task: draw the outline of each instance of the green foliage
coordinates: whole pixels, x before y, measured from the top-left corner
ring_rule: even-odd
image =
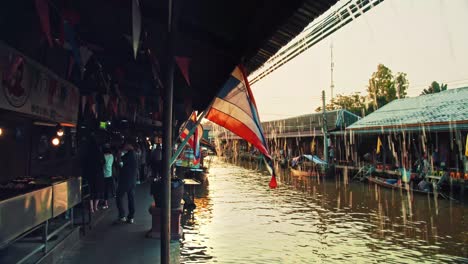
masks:
[[[396,99],[403,98],[407,95],[407,91],[409,84],[406,73],[399,72],[394,77],[391,70],[383,64],[379,64],[376,72],[374,72],[369,80],[368,92],[371,103],[371,111],[375,111],[375,110]]]
[[[345,109],[359,116],[363,116],[372,112],[393,100],[406,97],[409,84],[406,73],[399,72],[393,75],[391,70],[382,64],[379,64],[376,72],[374,72],[369,80],[369,85],[367,90],[368,94],[367,96],[361,96],[360,93],[354,93],[350,95],[342,95],[340,94],[333,98],[330,103],[326,105],[326,110]],[[322,112],[322,107],[316,108],[316,112]]]
[[[398,72],[395,77],[395,85],[397,96],[400,100],[400,98],[405,98],[407,94],[407,90],[409,85],[409,81],[407,79],[407,75],[406,73]]]
[[[365,97],[361,96],[359,92],[357,92],[350,95],[345,95],[339,94],[335,97],[332,99],[330,103],[326,105],[326,110],[330,110],[345,109],[359,116],[363,116],[363,110],[365,115]],[[322,107],[318,107],[315,112],[320,112],[322,111]]]
[[[422,95],[437,93],[447,90],[447,84],[443,84],[443,82],[440,86],[439,83],[435,81],[433,81],[430,86],[426,89],[423,90],[421,94]]]

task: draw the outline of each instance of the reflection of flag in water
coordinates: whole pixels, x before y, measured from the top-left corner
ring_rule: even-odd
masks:
[[[267,145],[260,122],[255,101],[245,74],[242,67],[236,67],[228,80],[224,85],[214,101],[205,118],[229,130],[253,145],[263,154],[268,168],[272,175],[270,183],[270,188],[275,188],[277,185],[272,163],[271,157],[268,151]]]
[[[382,145],[382,143],[380,139],[380,138],[379,136],[377,142],[377,146],[376,153],[379,154],[380,154]]]
[[[201,138],[203,134],[203,128],[200,124],[198,126],[194,133],[189,139],[187,143],[193,150],[194,154],[194,158],[193,163],[194,165],[198,165],[200,161],[201,154],[200,149],[200,144]],[[180,135],[181,140],[184,140],[196,124],[197,120],[197,117],[195,111],[191,116],[189,120],[187,120],[186,124],[181,134]]]

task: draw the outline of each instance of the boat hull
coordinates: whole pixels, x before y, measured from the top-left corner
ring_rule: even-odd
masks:
[[[290,168],[290,171],[292,176],[301,177],[312,177],[325,176],[325,174],[312,170],[307,171]]]
[[[398,184],[392,184],[385,182],[385,180],[381,178],[375,177],[367,177],[368,181],[377,185],[390,189],[396,189],[407,190],[405,187]],[[409,188],[409,191],[413,193],[419,194],[430,195],[435,195],[435,193],[433,192],[428,192],[420,190],[412,189],[414,188]]]
[[[208,177],[208,170],[205,168],[196,169],[189,167],[180,166],[176,166],[176,175],[181,178],[186,179],[193,179],[202,183],[206,181]]]

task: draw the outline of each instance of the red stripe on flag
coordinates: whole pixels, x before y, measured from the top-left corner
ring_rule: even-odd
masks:
[[[215,123],[226,128],[245,140],[249,142],[257,148],[262,154],[271,159],[271,157],[268,152],[266,148],[263,144],[260,138],[247,126],[242,122],[212,107],[206,117],[206,118]]]

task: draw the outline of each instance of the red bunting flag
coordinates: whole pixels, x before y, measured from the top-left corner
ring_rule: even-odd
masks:
[[[96,102],[95,104],[94,96],[92,95],[88,95],[87,99],[89,108],[90,108],[90,110],[97,118],[96,107]]]
[[[189,66],[191,61],[191,59],[186,57],[175,57],[176,62],[184,77],[188,85],[190,86],[189,70]]]
[[[37,11],[39,17],[42,30],[46,37],[50,47],[52,47],[53,44],[50,29],[49,12],[48,1],[46,0],[35,0],[35,3]]]

